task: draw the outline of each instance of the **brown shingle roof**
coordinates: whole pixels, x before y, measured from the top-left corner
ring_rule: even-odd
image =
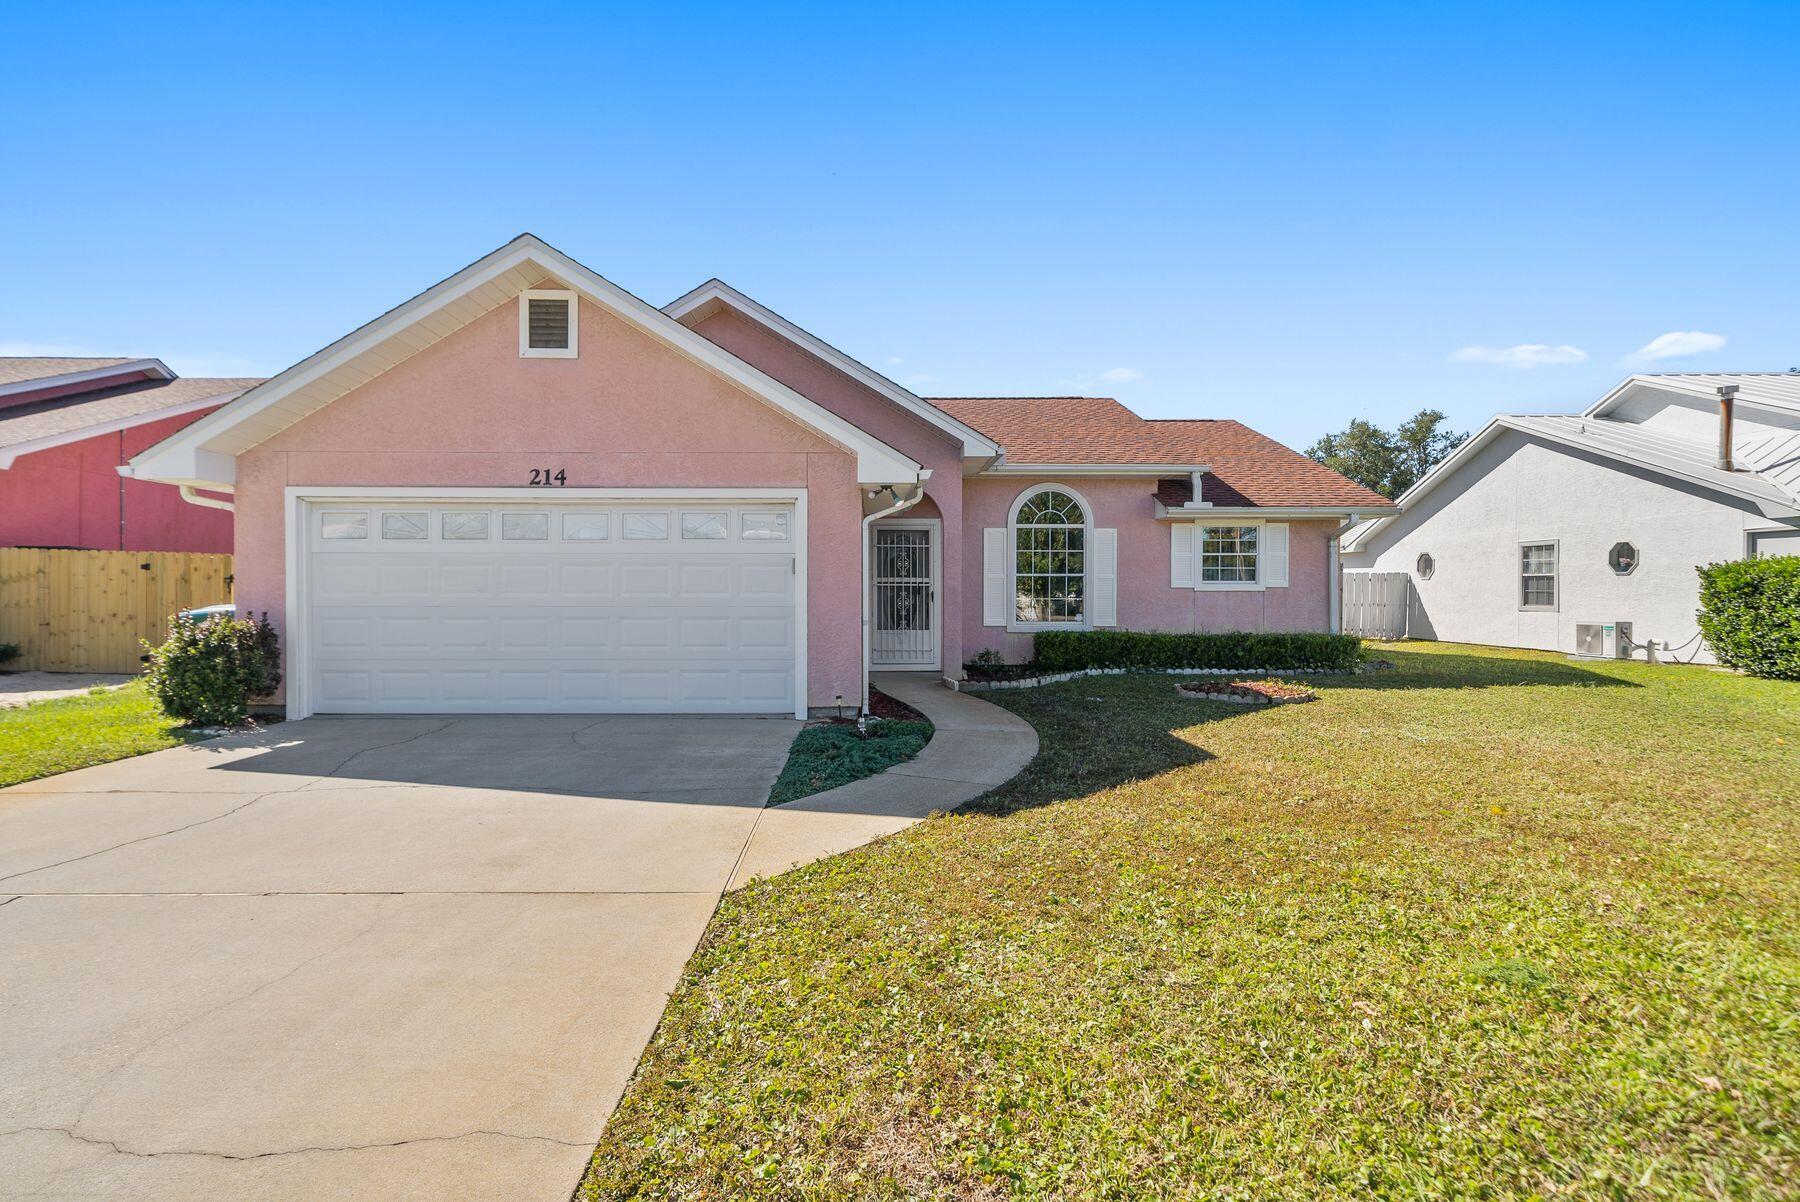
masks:
[[[87,357],[29,357],[8,356],[0,358],[0,386],[88,371],[136,361],[130,358],[116,357],[109,358]]]
[[[1003,445],[1009,465],[1054,464],[1206,465],[1212,469],[1205,482],[1203,499],[1216,505],[1392,507],[1391,501],[1236,421],[1220,419],[1143,419],[1112,398],[1066,397],[965,397],[926,399]],[[1186,477],[1159,482],[1158,496],[1169,505],[1186,504],[1192,488]]]
[[[153,420],[158,412],[184,404],[218,396],[221,403],[240,392],[263,381],[251,378],[179,378],[171,380],[148,380],[0,409],[0,449],[101,425],[137,418]]]

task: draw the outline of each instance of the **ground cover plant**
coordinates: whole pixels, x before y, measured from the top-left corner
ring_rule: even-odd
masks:
[[[0,787],[174,746],[199,736],[184,731],[176,720],[164,714],[141,681],[116,689],[97,688],[86,694],[0,710]]]
[[[1306,706],[1244,707],[1178,698],[1166,676],[1099,677],[992,697],[1037,725],[1043,750],[1030,768],[977,806],[726,897],[596,1154],[583,1198],[1760,1198],[1796,1196],[1800,1142],[1800,686],[1700,668],[1602,662],[1438,643],[1379,646],[1394,671],[1310,680],[1320,699]]]

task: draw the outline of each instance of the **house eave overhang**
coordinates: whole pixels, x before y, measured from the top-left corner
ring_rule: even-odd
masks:
[[[0,448],[0,470],[10,469],[17,458],[38,452],[181,415],[222,405],[244,390],[237,390],[174,405],[161,409],[104,422]]]
[[[1211,471],[1210,466],[1201,464],[1083,463],[1012,463],[1003,459],[978,474],[992,476],[1051,476],[1165,477]]]
[[[0,385],[0,398],[30,393],[63,389],[85,384],[100,386],[101,382],[118,377],[144,377],[167,380],[176,378],[176,374],[158,358],[145,358],[120,363],[104,367],[46,377],[41,377]]]
[[[613,312],[673,350],[855,457],[859,485],[916,481],[921,464],[700,336],[673,318],[529,234],[524,234],[138,455],[130,462],[135,478],[226,488],[235,483],[234,458],[548,277],[577,292],[583,300]]]
[[[960,442],[965,460],[990,459],[1001,454],[1000,446],[981,432],[955,418],[722,281],[714,278],[665,306],[662,312],[685,324],[690,320],[697,323],[723,308],[756,323],[789,342],[795,344],[867,388]]]
[[[1390,507],[1367,505],[1247,506],[1185,506],[1173,507],[1155,501],[1155,518],[1159,521],[1196,521],[1220,518],[1261,518],[1274,520],[1295,519],[1359,518],[1379,513],[1384,516],[1392,516],[1399,511]]]
[[[1658,375],[1634,374],[1624,380],[1580,415],[1586,417],[1600,417],[1610,413],[1626,400],[1641,390],[1666,393],[1714,403],[1718,401],[1717,385]],[[1800,407],[1787,400],[1760,395],[1755,388],[1754,377],[1740,377],[1735,400],[1737,404],[1790,415],[1800,411]]]

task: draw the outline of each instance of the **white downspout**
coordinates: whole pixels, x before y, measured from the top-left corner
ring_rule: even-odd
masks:
[[[895,489],[896,504],[863,517],[861,531],[861,670],[859,724],[869,713],[869,703],[871,668],[872,585],[871,572],[871,526],[874,521],[910,509],[924,497],[924,482],[931,474],[930,470],[921,471],[912,488],[912,495],[904,500],[899,499],[899,493]],[[879,495],[879,489],[871,495]]]
[[[198,506],[218,509],[228,512],[234,512],[234,502],[200,495],[196,486],[188,485],[179,485],[179,495],[183,501]]]
[[[1333,634],[1342,634],[1342,576],[1340,562],[1340,540],[1343,534],[1359,523],[1361,515],[1352,511],[1329,537],[1329,631]]]

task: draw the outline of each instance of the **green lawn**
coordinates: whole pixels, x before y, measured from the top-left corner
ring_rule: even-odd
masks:
[[[163,715],[141,682],[133,682],[120,690],[96,689],[80,696],[0,710],[0,787],[166,748],[201,737],[179,729],[176,721]]]
[[[991,697],[1037,725],[1044,751],[1029,769],[978,807],[727,897],[594,1158],[582,1197],[1622,1198],[1800,1197],[1800,687],[1691,668],[1568,662],[1556,656],[1417,643],[1380,648],[1398,671],[1317,681],[1317,703],[1253,710],[1175,698],[1171,677],[1103,677]]]
[[[772,789],[768,804],[778,805],[872,776],[915,757],[930,739],[934,728],[926,721],[887,721],[869,723],[866,738],[849,725],[826,725],[804,728],[792,744],[787,762]]]

